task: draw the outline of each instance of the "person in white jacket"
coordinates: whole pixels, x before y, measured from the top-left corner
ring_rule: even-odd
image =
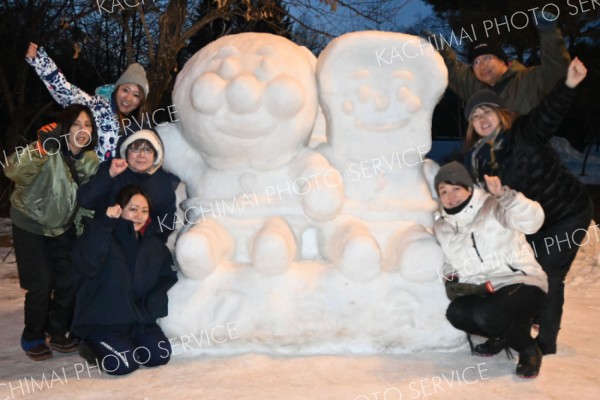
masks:
[[[543,225],[544,213],[540,204],[527,198],[521,193],[504,186],[497,176],[484,176],[490,194],[476,187],[464,166],[457,162],[452,162],[439,169],[434,181],[442,206],[439,217],[434,224],[435,235],[444,252],[446,260],[444,269],[440,275],[444,277],[447,294],[451,301],[446,314],[449,321],[455,328],[465,331],[468,335],[475,334],[492,339],[472,349],[475,354],[487,356],[497,354],[497,350],[486,348],[497,343],[508,346],[519,352],[519,362],[516,369],[517,377],[532,378],[538,375],[543,355],[530,333],[533,318],[539,313],[542,301],[548,290],[547,276],[537,262],[532,249],[524,235],[534,233]]]

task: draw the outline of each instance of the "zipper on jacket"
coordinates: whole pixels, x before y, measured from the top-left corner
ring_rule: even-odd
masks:
[[[478,250],[475,239],[474,234],[472,231],[471,235],[472,243],[478,257],[481,262],[484,263],[484,262]]]
[[[512,272],[517,273],[521,273],[526,276],[527,276],[527,273],[525,271],[518,269],[517,269],[513,267],[509,264],[506,264]]]

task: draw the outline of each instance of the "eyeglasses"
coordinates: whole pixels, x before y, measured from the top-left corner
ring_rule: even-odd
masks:
[[[494,57],[493,55],[488,54],[479,57],[473,61],[472,65],[475,66],[477,66],[483,63],[486,63]]]
[[[139,154],[143,152],[145,154],[151,155],[155,153],[155,151],[153,148],[149,147],[143,147],[141,148],[129,148],[128,150],[133,153],[135,154]]]

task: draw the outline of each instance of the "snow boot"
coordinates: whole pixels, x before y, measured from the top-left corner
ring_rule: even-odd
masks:
[[[506,340],[503,338],[491,338],[486,341],[480,344],[476,345],[473,349],[473,354],[480,356],[486,357],[490,357],[500,353],[503,349],[507,348]]]
[[[541,366],[542,358],[542,354],[538,346],[534,343],[519,353],[519,361],[516,370],[516,375],[521,378],[531,379],[537,377],[539,373]]]

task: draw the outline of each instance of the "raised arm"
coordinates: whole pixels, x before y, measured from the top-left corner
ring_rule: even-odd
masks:
[[[35,43],[30,43],[26,55],[25,59],[33,68],[57,103],[64,107],[73,104],[81,104],[89,107],[93,105],[96,101],[95,97],[88,94],[76,86],[69,83],[53,61],[42,47],[38,47]]]
[[[558,82],[553,90],[543,99],[541,103],[528,114],[517,119],[512,129],[514,133],[515,140],[522,140],[529,143],[540,144],[548,141],[555,134],[568,112],[575,98],[576,93],[574,89],[586,76],[587,70],[582,62],[576,57],[569,65],[566,80]]]
[[[494,195],[497,201],[493,211],[496,218],[504,227],[527,234],[532,234],[538,231],[544,221],[544,213],[542,207],[538,202],[528,199],[521,193],[502,185],[499,177],[484,175],[487,187],[491,194]]]
[[[458,60],[456,53],[447,46],[441,49],[440,52],[448,69],[449,86],[458,96],[466,101],[471,95],[485,87],[478,79],[470,66]]]

